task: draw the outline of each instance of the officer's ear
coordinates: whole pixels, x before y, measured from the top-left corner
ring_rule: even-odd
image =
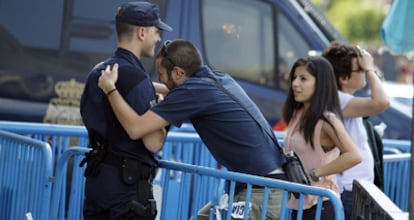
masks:
[[[140,40],[144,40],[145,38],[145,37],[148,27],[143,27],[137,26],[139,27],[136,27],[135,33],[137,38]]]

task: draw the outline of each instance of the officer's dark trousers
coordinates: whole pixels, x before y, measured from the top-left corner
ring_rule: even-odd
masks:
[[[102,163],[99,175],[94,177],[87,177],[85,188],[85,197],[83,213],[85,220],[115,220],[134,219],[124,215],[128,215],[128,205],[131,200],[139,201],[136,194],[137,186],[135,185],[126,185],[121,179],[120,169],[108,164]],[[152,192],[148,194],[153,196]]]

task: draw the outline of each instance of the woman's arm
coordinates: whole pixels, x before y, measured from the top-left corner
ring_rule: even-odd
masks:
[[[343,124],[337,117],[332,114],[327,117],[333,126],[332,128],[328,123],[324,123],[322,128],[321,135],[321,144],[326,143],[331,143],[335,146],[339,148],[340,152],[340,156],[334,160],[322,167],[315,169],[315,175],[318,177],[325,176],[342,172],[361,162],[362,159],[356,144],[355,144],[345,128]]]

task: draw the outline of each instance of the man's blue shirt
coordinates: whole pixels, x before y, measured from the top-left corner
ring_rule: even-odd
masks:
[[[262,131],[260,127],[244,108],[211,82],[201,78],[206,77],[214,78],[218,76],[206,66],[198,72],[188,79],[182,84],[170,91],[163,101],[151,109],[154,112],[161,116],[171,124],[180,127],[182,123],[190,120],[194,127],[217,161],[232,171],[240,172],[264,176],[275,169],[281,167],[281,159],[279,150],[268,135]]]

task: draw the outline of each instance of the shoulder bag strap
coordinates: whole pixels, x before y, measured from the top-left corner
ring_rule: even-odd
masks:
[[[272,140],[284,156],[283,150],[279,144],[272,129],[269,124],[260,112],[258,108],[241,87],[236,83],[228,83],[233,81],[233,79],[229,77],[225,77],[229,80],[222,80],[221,83],[218,82],[214,79],[207,77],[197,77],[203,80],[210,82],[227,94],[235,101],[241,105],[257,123],[261,128]]]

